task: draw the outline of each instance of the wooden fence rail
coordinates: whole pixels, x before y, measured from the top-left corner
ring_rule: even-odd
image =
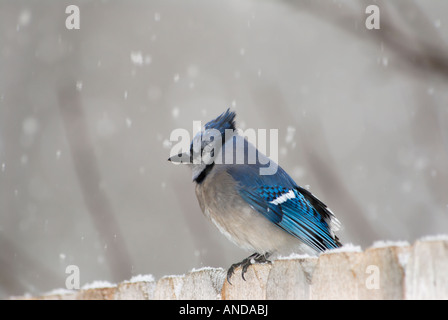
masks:
[[[400,299],[448,299],[448,237],[440,236],[418,240],[412,245],[404,243],[385,243],[376,245],[363,251],[355,248],[343,248],[322,254],[318,257],[306,257],[298,256],[276,260],[271,264],[255,265],[250,267],[245,275],[246,281],[241,278],[241,268],[235,273],[230,284],[226,281],[226,270],[219,268],[203,268],[178,276],[166,276],[156,280],[150,277],[142,277],[110,286],[80,289],[72,292],[55,293],[36,297],[13,297],[31,299],[203,299]]]

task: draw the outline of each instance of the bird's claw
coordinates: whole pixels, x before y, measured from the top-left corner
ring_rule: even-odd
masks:
[[[242,267],[242,278],[245,282],[246,280],[244,276],[248,269],[250,265],[257,263],[271,263],[271,261],[267,260],[270,255],[269,253],[262,254],[256,253],[255,253],[238,263],[232,264],[228,270],[227,275],[227,280],[231,285],[230,279],[232,276],[236,268],[241,267]]]

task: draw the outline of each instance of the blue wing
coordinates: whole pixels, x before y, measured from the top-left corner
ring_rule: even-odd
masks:
[[[329,225],[333,219],[337,221],[329,209],[318,199],[312,195],[309,191],[298,186],[286,172],[279,166],[276,174],[272,175],[259,175],[259,165],[248,165],[246,164],[233,166],[228,169],[228,173],[238,182],[238,191],[242,198],[250,204],[255,209],[272,222],[290,234],[294,236],[318,252],[328,249],[340,247],[341,245],[336,236],[332,235],[331,226]]]

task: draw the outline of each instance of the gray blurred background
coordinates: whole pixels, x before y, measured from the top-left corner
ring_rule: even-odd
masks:
[[[311,191],[329,205],[345,226],[339,233],[341,240],[366,247],[378,240],[404,240],[412,242],[421,236],[448,233],[448,4],[447,0],[341,1],[196,0],[192,1],[28,1],[0,0],[0,296],[38,294],[65,286],[66,266],[74,264],[80,268],[81,285],[96,280],[119,282],[140,274],[152,274],[157,278],[205,266],[226,267],[250,254],[235,247],[204,218],[197,203],[189,169],[167,163],[171,146],[169,138],[173,129],[184,128],[192,132],[192,120],[207,122],[230,107],[237,112],[237,125],[242,128],[279,129],[279,164],[302,186],[308,185]],[[80,6],[81,30],[67,30],[65,8],[72,3]],[[380,6],[380,30],[366,30],[366,8],[370,3]]]

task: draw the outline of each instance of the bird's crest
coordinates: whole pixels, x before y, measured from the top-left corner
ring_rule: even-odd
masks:
[[[225,112],[220,115],[215,119],[210,121],[204,126],[205,130],[210,129],[214,129],[218,130],[223,138],[225,134],[225,130],[235,130],[235,119],[236,115],[235,112],[229,110],[228,108]]]

